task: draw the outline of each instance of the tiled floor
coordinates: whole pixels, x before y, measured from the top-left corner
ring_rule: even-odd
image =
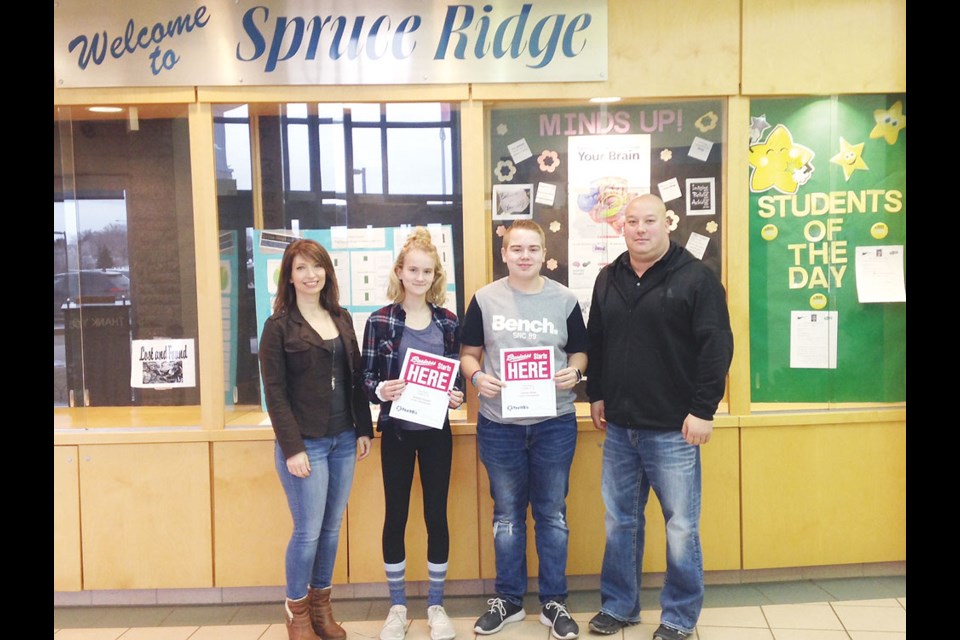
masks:
[[[900,640],[906,638],[906,576],[873,577],[707,586],[704,607],[693,639],[706,640]],[[124,607],[54,607],[54,640],[287,640],[280,603],[227,605]],[[334,613],[348,632],[348,640],[376,639],[390,604],[385,599],[334,601]],[[474,640],[473,623],[485,607],[485,597],[447,597],[445,605],[461,639]],[[609,640],[648,640],[659,623],[659,589],[643,589],[641,623],[613,636]],[[500,640],[550,640],[548,628],[539,623],[536,597],[528,597],[526,620],[508,626],[495,636]],[[568,603],[573,618],[579,622],[584,640],[605,638],[588,633],[586,625],[600,603],[597,591],[571,592]],[[410,621],[406,640],[429,640],[424,598],[411,598],[408,604]]]

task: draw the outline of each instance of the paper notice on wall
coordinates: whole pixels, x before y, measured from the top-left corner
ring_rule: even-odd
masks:
[[[837,363],[838,311],[804,311],[791,311],[790,368],[799,368],[836,369]]]
[[[195,341],[191,339],[161,339],[133,340],[131,347],[131,387],[138,388],[165,389],[189,387],[196,387],[196,370]]]
[[[862,303],[905,302],[904,248],[901,244],[890,246],[872,246],[856,247],[855,252],[856,260],[855,267],[858,301]]]

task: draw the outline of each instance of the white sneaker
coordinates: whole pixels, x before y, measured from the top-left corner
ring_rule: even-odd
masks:
[[[379,635],[380,640],[403,640],[405,634],[407,623],[407,608],[403,605],[393,605],[390,609],[388,615]]]
[[[454,627],[446,613],[442,605],[433,605],[428,607],[428,625],[431,630],[431,640],[451,640],[456,636]]]

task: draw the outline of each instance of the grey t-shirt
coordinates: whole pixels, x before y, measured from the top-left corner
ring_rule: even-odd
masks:
[[[554,372],[567,367],[567,353],[587,352],[587,334],[579,304],[575,294],[567,288],[544,276],[543,289],[535,293],[527,293],[512,289],[506,276],[479,289],[468,307],[462,327],[462,345],[484,347],[482,371],[501,379],[500,364],[500,350],[507,348],[552,346],[554,353]],[[480,413],[495,422],[523,425],[535,424],[549,418],[543,417],[503,419],[501,408],[501,399],[499,395],[493,398],[480,397]],[[558,390],[556,394],[557,416],[574,412],[575,390]]]

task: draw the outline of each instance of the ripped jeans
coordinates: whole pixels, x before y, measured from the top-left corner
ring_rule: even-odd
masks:
[[[528,426],[493,422],[482,415],[478,416],[477,439],[480,458],[487,471],[494,506],[493,519],[496,572],[495,588],[498,595],[514,604],[522,606],[527,586],[526,541],[526,523],[527,505],[531,505],[535,527],[535,539],[539,563],[538,586],[540,604],[552,599],[563,601],[568,596],[566,574],[569,530],[567,526],[565,498],[568,492],[569,476],[577,441],[576,415],[569,413]]]

